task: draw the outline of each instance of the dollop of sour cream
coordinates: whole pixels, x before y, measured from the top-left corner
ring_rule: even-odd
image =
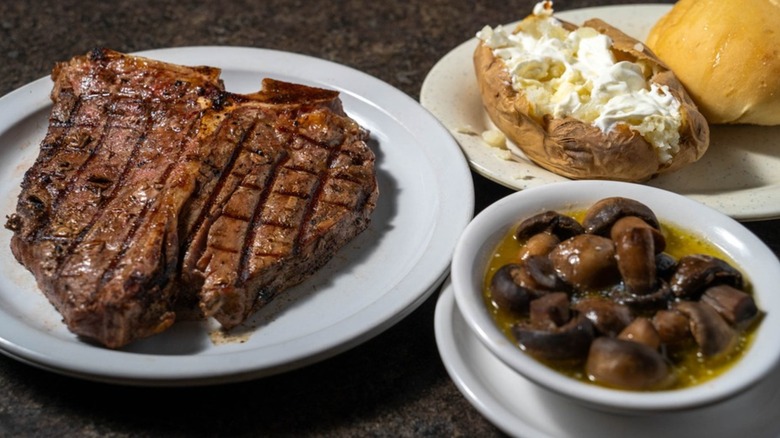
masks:
[[[538,119],[547,114],[558,118],[570,116],[597,127],[606,134],[622,123],[637,132],[655,147],[662,162],[670,160],[679,149],[679,129],[682,122],[680,104],[667,87],[647,80],[640,64],[627,61],[617,61],[610,49],[612,41],[592,28],[583,27],[571,32],[563,28],[561,24],[552,14],[551,2],[540,2],[534,9],[535,18],[512,33],[501,26],[494,28],[487,26],[477,33],[477,37],[493,50],[494,56],[503,60],[511,76],[513,89],[523,91],[532,107],[530,115]]]

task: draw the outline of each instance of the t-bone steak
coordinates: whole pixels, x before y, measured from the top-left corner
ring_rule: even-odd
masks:
[[[5,225],[14,232],[10,246],[17,260],[32,272],[39,286],[72,332],[114,349],[165,330],[177,319],[196,315],[215,318],[226,328],[233,328],[288,287],[300,283],[328,261],[335,252],[367,227],[378,196],[374,154],[367,144],[368,132],[345,114],[337,92],[265,78],[258,93],[240,95],[225,91],[218,68],[175,65],[100,48],[54,66],[50,123],[35,163],[24,176],[16,210]]]

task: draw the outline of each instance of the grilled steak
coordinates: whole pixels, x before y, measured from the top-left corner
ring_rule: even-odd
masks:
[[[234,327],[284,289],[303,280],[331,258],[335,251],[367,227],[377,196],[373,154],[366,144],[367,132],[344,114],[337,92],[265,79],[262,91],[245,96],[225,92],[216,69],[182,67],[100,49],[54,67],[51,120],[37,160],[24,177],[16,211],[5,225],[15,232],[10,245],[16,258],[34,274],[40,288],[62,315],[70,331],[113,348],[162,331],[197,305],[204,316],[213,316],[227,328]]]

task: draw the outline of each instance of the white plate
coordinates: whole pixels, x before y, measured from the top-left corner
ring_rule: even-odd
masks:
[[[15,261],[9,249],[10,231],[2,229],[0,238],[0,350],[10,356],[47,369],[95,380],[140,384],[167,385],[209,383],[258,377],[293,369],[339,353],[383,331],[411,312],[434,291],[446,274],[457,237],[472,217],[474,198],[472,181],[467,163],[454,140],[432,115],[404,93],[377,79],[347,67],[311,57],[270,50],[227,47],[193,47],[148,51],[140,54],[165,61],[191,65],[209,65],[222,68],[226,89],[237,93],[259,90],[262,78],[268,77],[339,90],[346,112],[370,131],[377,160],[380,197],[370,226],[312,278],[282,296],[247,325],[252,328],[231,341],[214,343],[209,336],[216,327],[206,323],[187,322],[176,324],[171,330],[114,352],[79,340],[65,328],[59,315],[37,289],[31,275]],[[51,80],[45,77],[0,98],[0,218],[14,211],[22,174],[34,161],[47,126]]]
[[[538,386],[516,373],[491,353],[473,333],[455,304],[454,293],[447,280],[438,300],[435,312],[435,334],[438,348],[446,369],[460,391],[481,414],[507,434],[529,438],[599,438],[609,436],[621,436],[637,438],[667,438],[688,437],[729,438],[741,436],[755,438],[775,438],[780,435],[780,418],[776,411],[780,401],[780,368],[775,369],[761,384],[725,402],[698,409],[654,415],[622,415],[588,408]]]
[[[675,173],[664,175],[648,183],[695,199],[739,220],[754,220],[780,217],[780,126],[772,127],[746,126],[711,126],[711,146],[701,160]],[[431,70],[423,83],[420,100],[454,135],[475,171],[505,186],[518,190],[567,179],[550,172],[528,161],[522,162],[505,160],[496,149],[486,145],[479,136],[460,133],[465,127],[478,133],[495,128],[483,108],[472,64],[472,54],[478,42],[475,38],[462,44],[443,57]],[[638,39],[643,41],[653,24],[669,9],[670,5],[624,5],[597,7],[559,12],[556,16],[579,25],[588,18],[600,18]]]

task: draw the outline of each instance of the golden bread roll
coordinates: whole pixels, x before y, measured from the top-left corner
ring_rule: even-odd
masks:
[[[513,32],[487,26],[478,33],[479,43],[474,54],[474,65],[484,107],[494,124],[533,162],[557,174],[573,179],[607,179],[639,182],[682,167],[699,159],[707,150],[709,143],[709,129],[706,121],[673,73],[639,42],[600,20],[590,20],[581,27],[555,19],[549,11],[540,13],[538,4],[534,14],[526,17]]]
[[[780,125],[780,0],[681,0],[652,27],[646,43],[676,74],[709,122],[713,124],[736,123],[764,125]]]

